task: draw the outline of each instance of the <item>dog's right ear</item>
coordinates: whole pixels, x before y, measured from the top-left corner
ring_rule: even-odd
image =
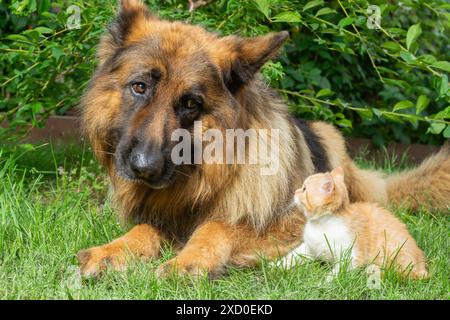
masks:
[[[159,19],[154,15],[153,15],[144,3],[140,0],[120,0],[118,3],[118,12],[115,19],[112,24],[108,27],[108,31],[101,40],[98,52],[98,57],[101,65],[119,49],[123,47],[133,30],[141,30],[141,27],[147,25],[149,21]]]

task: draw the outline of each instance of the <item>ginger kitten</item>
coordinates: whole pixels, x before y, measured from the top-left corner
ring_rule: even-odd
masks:
[[[371,264],[382,268],[393,264],[401,274],[416,278],[428,278],[425,256],[408,231],[406,225],[396,218],[393,214],[374,203],[354,203],[350,204],[347,189],[344,182],[344,170],[339,167],[328,173],[321,173],[310,176],[304,182],[302,188],[297,190],[294,198],[296,203],[304,212],[307,222],[304,229],[304,242],[297,248],[277,263],[288,268],[301,261],[301,257],[335,263],[332,274],[336,275],[339,271],[345,253],[351,257],[351,268]]]

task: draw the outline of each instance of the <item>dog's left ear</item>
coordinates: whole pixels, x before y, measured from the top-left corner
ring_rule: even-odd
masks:
[[[113,36],[118,46],[122,46],[127,36],[135,30],[140,30],[146,22],[152,20],[157,19],[150,11],[143,1],[139,0],[119,0],[119,10],[115,22],[109,29],[110,32]]]
[[[222,71],[225,83],[231,92],[234,93],[241,87],[250,81],[258,70],[269,60],[276,57],[278,50],[289,36],[288,31],[284,31],[276,33],[272,33],[262,36],[247,38],[232,36],[225,37],[220,39],[220,51],[216,57],[219,65]]]
[[[119,7],[121,11],[121,12],[130,11],[141,10],[146,9],[144,4],[143,1],[139,0],[120,0],[119,3]]]

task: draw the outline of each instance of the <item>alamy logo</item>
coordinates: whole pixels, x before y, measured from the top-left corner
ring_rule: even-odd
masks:
[[[367,288],[377,290],[381,289],[381,271],[379,267],[374,265],[369,265],[366,270],[366,271],[368,275],[367,284]]]
[[[374,30],[375,29],[381,29],[381,10],[379,6],[375,5],[370,5],[367,9],[367,14],[369,15],[367,21],[367,25],[368,29]]]
[[[174,164],[178,165],[185,164],[238,164],[255,165],[259,166],[261,175],[273,175],[277,173],[279,168],[279,129],[226,129],[224,134],[221,130],[215,129],[211,129],[203,130],[203,125],[202,121],[195,121],[193,135],[189,130],[183,129],[178,129],[174,130],[171,136],[172,141],[180,142],[174,146],[171,153],[171,158]]]
[[[72,5],[68,7],[66,11],[69,16],[68,15],[67,24],[67,28],[70,30],[76,29],[80,29],[81,27],[81,8],[75,5]]]

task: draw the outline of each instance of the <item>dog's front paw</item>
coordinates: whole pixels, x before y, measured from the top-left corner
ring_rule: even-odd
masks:
[[[106,249],[102,247],[95,247],[88,249],[79,251],[77,254],[77,259],[79,263],[81,275],[87,277],[95,277],[100,275],[107,268],[112,270],[121,271],[126,269],[125,257],[122,254],[122,252],[116,252]]]
[[[223,273],[222,268],[217,267],[213,267],[209,264],[203,263],[197,260],[184,259],[181,257],[178,257],[171,259],[159,266],[156,272],[156,274],[159,278],[177,275],[175,276],[189,276],[197,278],[207,275],[211,278],[219,277],[218,276]]]

